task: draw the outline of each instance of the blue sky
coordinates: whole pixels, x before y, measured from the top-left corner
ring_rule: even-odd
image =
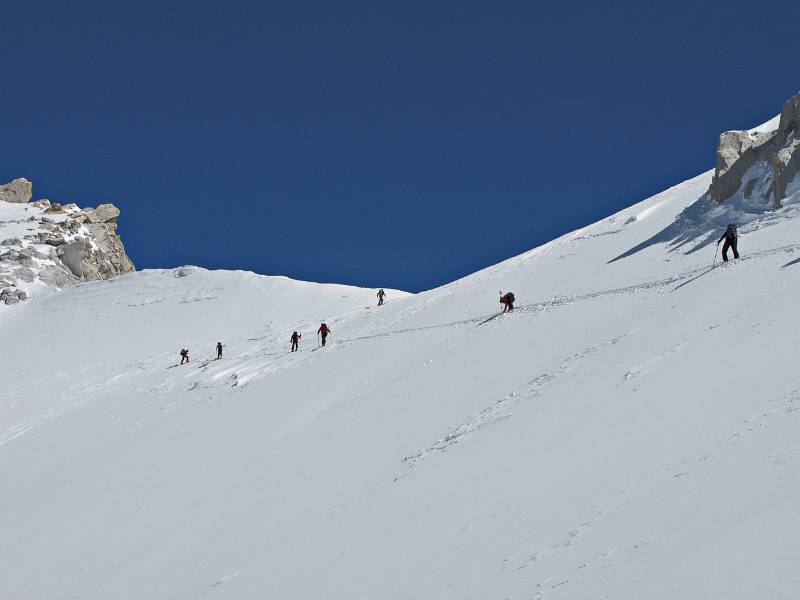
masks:
[[[212,268],[237,268],[304,279],[421,290],[451,281],[593,221],[712,167],[716,141],[721,130],[751,127],[777,113],[782,103],[800,88],[799,2],[538,3],[534,2],[324,2],[176,1],[73,2],[34,1],[5,3],[0,41],[0,181],[24,175],[34,182],[34,196],[86,205],[112,201],[123,210],[120,231],[138,268],[170,267],[190,263]]]

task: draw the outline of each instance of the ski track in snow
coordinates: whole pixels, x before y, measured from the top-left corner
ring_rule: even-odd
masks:
[[[773,419],[780,416],[793,416],[800,412],[800,387],[776,399],[767,399],[768,409],[759,411],[743,420],[739,426],[709,435],[709,448],[652,472],[648,472],[637,478],[621,490],[616,501],[597,511],[590,519],[583,521],[566,531],[560,540],[547,544],[535,544],[527,546],[503,559],[503,566],[521,570],[531,567],[560,551],[568,551],[580,537],[588,533],[594,526],[642,500],[661,485],[678,485],[681,478],[692,475],[696,469],[710,466],[713,461],[743,442],[744,438],[764,427]],[[663,531],[651,535],[623,547],[612,546],[588,560],[584,558],[577,561],[571,569],[558,575],[549,575],[535,584],[536,592],[534,598],[544,598],[554,589],[567,584],[585,569],[606,569],[610,560],[618,560],[621,555],[636,551],[667,533]],[[771,458],[773,465],[780,466],[785,462],[779,455]]]
[[[267,323],[265,335],[247,340],[256,342],[237,355],[218,361],[212,359],[173,366],[178,368],[177,375],[166,377],[151,387],[149,391],[165,393],[178,389],[188,392],[222,387],[234,390],[261,378],[294,368],[308,359],[311,352],[320,348],[304,349],[297,353],[275,352],[276,347],[284,346],[283,336],[273,332]],[[660,292],[666,287],[678,282],[685,281],[670,291],[674,291],[711,271],[707,266],[687,270],[668,277],[614,288],[564,296],[557,296],[547,301],[518,305],[511,314],[502,312],[433,325],[397,329],[336,340],[330,343],[328,349],[374,339],[438,329],[446,329],[472,325],[480,326],[497,324],[504,318],[512,318],[518,315],[540,312],[615,295],[648,292]],[[87,380],[81,389],[60,397],[57,407],[32,420],[17,423],[0,433],[0,446],[27,433],[43,423],[91,402],[79,399],[94,392],[106,390],[111,391],[124,380],[133,377],[139,373],[153,372],[163,369],[164,355],[158,355],[149,361],[140,361],[134,371],[123,371],[109,379],[102,373],[94,383]],[[776,254],[798,252],[800,244],[790,244],[754,251],[736,261],[741,263]],[[462,431],[459,427],[434,444],[445,444],[449,435],[452,443],[470,430],[466,422]],[[214,297],[194,293],[186,293],[178,302],[211,301]],[[631,369],[626,379],[634,379],[648,364]],[[543,374],[543,381],[534,380],[530,385],[536,387],[546,385],[549,374]],[[407,318],[420,309],[403,313],[402,318]],[[414,456],[404,458],[405,462],[414,464]],[[313,329],[311,322],[303,322],[303,327]],[[511,398],[505,398],[497,402],[503,406]],[[734,262],[716,265],[730,268]],[[486,419],[493,407],[487,407]],[[419,453],[438,449],[432,447]],[[186,379],[190,380],[182,384],[178,381]],[[164,301],[160,299],[148,303]]]
[[[402,462],[407,465],[409,472],[417,467],[432,454],[446,451],[469,435],[480,431],[502,420],[512,416],[511,408],[523,402],[528,402],[540,396],[564,374],[570,370],[584,359],[612,345],[619,343],[626,335],[621,335],[605,342],[591,345],[581,352],[571,355],[553,370],[538,376],[524,385],[491,404],[479,412],[470,416],[463,422],[454,428],[450,432],[427,447],[403,458]]]

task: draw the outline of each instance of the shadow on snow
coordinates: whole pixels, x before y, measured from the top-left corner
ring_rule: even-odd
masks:
[[[688,255],[698,251],[712,243],[717,239],[718,231],[723,230],[733,217],[733,211],[727,207],[716,205],[707,193],[699,198],[676,217],[675,221],[657,234],[624,252],[607,262],[610,264],[633,255],[656,244],[666,244],[669,252],[679,251],[689,245],[691,246],[683,253]]]

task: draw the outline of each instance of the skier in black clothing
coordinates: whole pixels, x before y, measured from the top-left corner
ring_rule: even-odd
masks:
[[[291,340],[291,352],[296,352],[299,348],[299,341],[301,338],[301,334],[300,334],[296,331],[294,331],[290,338]]]
[[[503,313],[512,311],[514,308],[513,304],[515,300],[514,293],[513,295],[512,291],[500,296],[500,303],[504,305]]]
[[[717,247],[724,238],[725,242],[722,249],[722,257],[724,262],[728,262],[727,252],[728,248],[732,248],[734,259],[739,259],[739,254],[737,248],[738,237],[737,226],[734,224],[729,224],[717,243]]]
[[[221,359],[222,358],[223,346],[221,342],[218,342],[216,346],[217,354],[217,359]]]
[[[386,295],[384,289],[380,289],[377,294],[378,300],[378,306],[380,306],[384,304],[384,299]]]
[[[180,351],[181,361],[181,366],[185,362],[189,363],[189,353],[188,349],[183,349]]]

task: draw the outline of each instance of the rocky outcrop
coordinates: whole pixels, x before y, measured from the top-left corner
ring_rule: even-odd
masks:
[[[85,211],[88,216],[91,223],[112,223],[116,224],[118,218],[120,214],[120,210],[112,204],[103,204],[94,209],[88,209]]]
[[[26,284],[40,281],[45,284],[62,288],[80,282],[106,279],[136,270],[128,256],[116,228],[121,211],[112,204],[103,204],[95,208],[80,208],[74,204],[61,205],[47,200],[38,200],[16,208],[0,202],[0,283],[3,293],[0,303],[13,304],[28,298],[30,294],[25,290]],[[20,195],[18,190],[26,188],[16,183],[24,180],[16,180],[0,189],[13,189],[16,200],[25,196],[27,202],[31,196],[30,181],[26,192]],[[3,235],[6,224],[14,224],[9,229],[14,235]],[[18,234],[21,228],[28,232],[24,235]],[[15,206],[23,202],[14,200]]]
[[[78,239],[60,246],[58,253],[74,275],[84,281],[108,279],[116,275],[134,271],[135,267],[125,251],[123,244],[116,232],[120,210],[112,204],[103,204],[94,209],[86,209],[73,214],[63,226],[68,231],[88,230],[90,243],[85,239]]]
[[[779,207],[787,194],[787,189],[797,174],[800,161],[800,92],[784,104],[777,130],[768,131],[731,131],[721,134],[718,146],[715,173],[708,193],[712,199],[718,203],[724,202],[740,191],[747,200],[757,200]],[[757,190],[758,198],[753,198]]]
[[[27,293],[23,290],[17,289],[12,287],[8,287],[0,291],[0,303],[3,303],[7,305],[14,304],[28,299]]]
[[[785,104],[782,111],[779,128],[777,132],[775,142],[778,149],[771,157],[771,165],[773,169],[775,197],[778,204],[786,195],[787,188],[797,174],[800,166],[800,122],[800,92]]]
[[[0,201],[15,203],[25,203],[29,202],[32,196],[32,183],[23,177],[4,185],[0,185]]]

